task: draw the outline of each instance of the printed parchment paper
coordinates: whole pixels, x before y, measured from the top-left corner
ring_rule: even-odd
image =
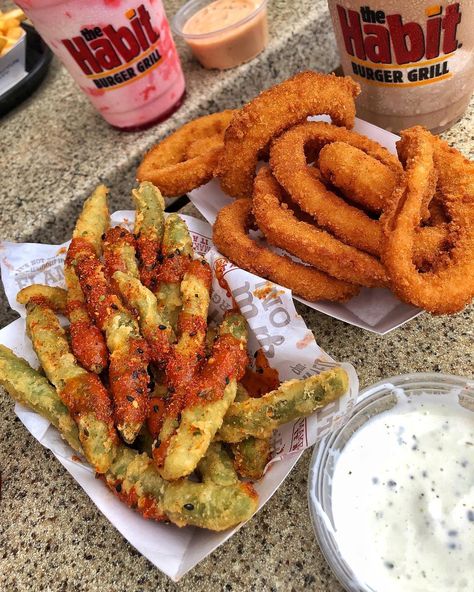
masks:
[[[229,306],[233,297],[248,321],[250,329],[249,349],[252,354],[259,348],[263,349],[272,367],[277,368],[281,380],[305,377],[335,365],[335,361],[318,346],[313,335],[295,310],[290,291],[232,266],[212,247],[211,237],[212,233],[209,224],[183,215],[191,231],[196,252],[206,256],[214,270],[218,265],[231,293],[214,278],[210,312],[211,319],[218,321]],[[100,510],[131,544],[163,572],[176,581],[232,535],[237,528],[220,534],[189,527],[181,528],[146,520],[118,500],[94,474],[91,468],[76,457],[49,422],[18,404],[15,408],[16,414],[35,438],[44,446],[50,449],[81,486]],[[2,280],[10,304],[22,317],[0,331],[0,341],[37,367],[38,362],[25,333],[24,308],[15,301],[18,290],[32,283],[42,283],[64,287],[63,266],[67,245],[16,244],[3,242],[0,246]],[[351,364],[343,364],[350,376],[350,389],[344,396],[317,414],[291,423],[276,431],[273,441],[274,453],[264,478],[256,484],[261,508],[281,484],[304,450],[328,432],[332,425],[352,409],[358,393],[358,378]],[[123,223],[130,227],[134,218],[134,211],[121,211],[112,215],[112,225]]]

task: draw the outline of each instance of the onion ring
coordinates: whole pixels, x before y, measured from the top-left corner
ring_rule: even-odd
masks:
[[[383,211],[384,205],[390,197],[397,182],[396,173],[393,169],[359,149],[345,142],[337,141],[323,146],[319,154],[318,165],[324,179],[336,187],[351,202],[372,213],[379,214]]]
[[[398,178],[402,173],[402,167],[397,158],[376,142],[355,132],[323,122],[307,122],[291,128],[273,143],[270,156],[270,165],[274,175],[296,204],[305,212],[311,215],[319,225],[331,231],[337,238],[350,245],[376,256],[381,255],[383,234],[379,221],[373,219],[360,209],[345,202],[343,198],[328,190],[324,183],[314,174],[314,167],[307,166],[305,150],[316,157],[322,147],[335,141],[344,142],[359,149],[388,167]],[[431,263],[442,248],[446,240],[446,227],[440,226],[420,228],[418,239],[415,246],[414,256],[417,263]]]
[[[307,122],[292,128],[274,141],[271,149],[270,162],[273,174],[301,209],[314,217],[318,224],[330,230],[337,238],[371,254],[376,255],[380,254],[382,233],[378,223],[358,208],[349,204],[342,198],[327,189],[323,183],[308,173],[305,149],[310,151],[313,157],[324,145],[337,141],[344,142],[361,150],[387,166],[397,175],[401,173],[401,166],[397,158],[377,143],[357,133],[322,122]]]
[[[395,190],[390,206],[382,218],[385,237],[385,246],[382,257],[393,283],[393,290],[402,300],[423,308],[434,314],[451,314],[459,311],[473,299],[474,291],[474,165],[455,150],[420,126],[416,126],[401,133],[402,138],[397,147],[406,162],[405,177]],[[434,191],[433,180],[438,176],[438,194],[451,220],[449,226],[453,247],[439,258],[429,272],[421,273],[412,262],[416,230],[420,223],[422,213]]]
[[[148,151],[144,157],[137,171],[137,178],[140,182],[145,181],[151,181],[164,195],[171,196],[184,194],[209,181],[213,176],[223,149],[223,141],[224,133],[235,111],[232,109],[199,118],[186,124]],[[211,138],[217,138],[220,142],[211,141]],[[202,152],[198,151],[200,145]],[[194,149],[190,148],[194,143]]]
[[[221,186],[224,192],[236,198],[251,198],[253,181],[259,152],[265,149],[271,139],[293,125],[305,120],[309,115],[328,114],[336,125],[353,126],[355,114],[355,97],[360,93],[360,87],[349,77],[339,77],[308,71],[302,72],[283,82],[263,92],[236,113],[225,133],[225,147],[219,166],[218,175],[221,179]]]
[[[213,228],[213,242],[220,252],[237,265],[246,270],[284,286],[292,290],[294,294],[311,301],[323,300],[340,301],[345,301],[356,295],[358,291],[358,287],[349,283],[335,279],[320,271],[292,260],[288,257],[276,254],[253,240],[248,235],[248,231],[251,221],[251,212],[252,204],[251,200],[238,200],[220,210]]]
[[[281,248],[298,257],[305,262],[330,275],[339,279],[368,287],[377,287],[387,285],[387,277],[384,269],[379,260],[340,241],[325,231],[298,219],[287,205],[281,203],[282,197],[281,189],[268,167],[262,167],[257,174],[254,185],[253,212],[258,226],[265,236],[269,243]]]

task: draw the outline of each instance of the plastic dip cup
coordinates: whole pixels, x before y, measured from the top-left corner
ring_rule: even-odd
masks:
[[[342,419],[342,424],[315,446],[308,478],[308,501],[315,534],[322,552],[337,578],[348,592],[410,592],[424,590],[431,592],[460,592],[474,589],[474,564],[472,560],[472,545],[474,528],[474,380],[437,373],[416,373],[389,378],[362,391],[349,418]]]
[[[257,56],[266,46],[268,41],[267,0],[215,0],[211,3],[207,0],[191,0],[182,7],[175,16],[171,24],[173,31],[185,40],[200,63],[206,68],[226,69],[234,67],[250,60]]]

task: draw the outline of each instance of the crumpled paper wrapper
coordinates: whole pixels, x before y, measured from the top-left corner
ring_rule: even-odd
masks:
[[[234,267],[214,249],[211,241],[212,231],[207,223],[183,215],[191,232],[196,253],[206,257],[215,271],[217,264],[227,284],[222,287],[214,275],[210,314],[212,320],[219,321],[235,299],[250,328],[249,350],[252,354],[261,347],[265,353],[271,366],[277,369],[281,380],[306,377],[336,365],[335,361],[317,345],[313,335],[295,309],[291,294],[288,290]],[[216,533],[189,527],[181,528],[146,520],[118,500],[95,475],[89,465],[78,458],[49,423],[35,413],[18,404],[14,407],[16,414],[33,436],[44,446],[49,448],[85,491],[100,510],[131,544],[164,573],[176,581],[232,535],[237,529]],[[64,286],[63,266],[67,245],[18,244],[5,242],[0,245],[0,260],[3,285],[11,307],[22,317],[0,331],[0,341],[37,368],[38,361],[25,334],[24,307],[16,303],[16,294],[22,288],[33,283]],[[318,413],[286,425],[276,431],[273,440],[274,453],[264,477],[256,484],[260,509],[279,487],[305,449],[325,435],[353,409],[358,392],[358,378],[351,364],[343,364],[350,377],[350,390],[339,400],[332,403]],[[111,216],[112,225],[123,224],[131,228],[134,218],[134,211],[120,211]]]

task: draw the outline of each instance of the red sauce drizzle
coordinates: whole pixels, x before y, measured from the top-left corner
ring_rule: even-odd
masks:
[[[157,279],[159,282],[174,283],[180,283],[187,270],[190,263],[190,259],[187,255],[171,253],[164,258],[157,274]]]
[[[146,495],[138,495],[134,487],[131,488],[127,494],[123,489],[122,486],[123,481],[119,479],[113,481],[108,480],[103,477],[107,485],[118,498],[130,508],[135,509],[147,519],[152,519],[158,521],[162,521],[167,520],[166,515],[161,511],[157,502],[152,496]]]
[[[159,258],[160,243],[158,240],[150,238],[141,234],[136,240],[140,261],[140,278],[142,283],[151,290],[154,291],[157,286],[157,279],[159,267]]]
[[[215,276],[217,280],[219,285],[225,292],[227,297],[231,299],[232,305],[231,310],[239,311],[239,308],[233,296],[230,288],[227,281],[224,276],[226,266],[227,262],[223,257],[214,262],[214,268]]]
[[[110,358],[109,374],[110,388],[115,406],[115,420],[117,424],[132,423],[143,423],[146,417],[149,379],[147,368],[149,363],[149,355],[148,346],[145,340],[141,338],[131,338],[125,349],[115,351]]]
[[[241,380],[242,385],[245,387],[251,397],[258,398],[278,388],[280,384],[279,375],[277,370],[270,367],[269,363],[262,349],[258,349],[255,355],[255,371],[248,367],[247,368],[245,374]]]
[[[87,303],[88,311],[90,315],[96,322],[99,328],[103,329],[111,310],[118,310],[122,308],[120,301],[116,295],[111,293],[109,285],[104,273],[103,265],[95,255],[88,257],[81,257],[76,264],[76,268],[80,284]]]
[[[135,249],[135,238],[128,230],[120,226],[116,226],[107,231],[103,245],[104,255],[105,270],[110,280],[115,272],[116,271],[127,272],[127,266],[121,255],[120,251],[122,247],[128,245]]]
[[[71,379],[67,381],[65,387],[60,394],[61,398],[74,418],[78,418],[85,414],[92,412],[101,421],[107,424],[111,435],[115,440],[116,436],[112,414],[112,404],[108,392],[101,382],[98,376],[91,373],[87,373]]]
[[[85,320],[72,322],[70,325],[71,347],[73,353],[81,365],[86,369],[92,372],[99,373],[107,366],[108,360],[108,352],[106,344],[101,332],[91,321]]]

